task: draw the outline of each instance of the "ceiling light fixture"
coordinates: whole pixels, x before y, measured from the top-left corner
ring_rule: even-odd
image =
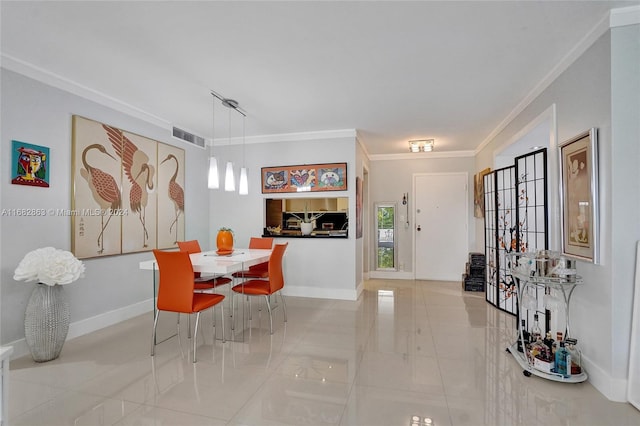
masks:
[[[239,193],[243,195],[249,194],[248,193],[247,171],[244,165],[245,149],[245,126],[246,112],[241,109],[238,102],[232,99],[226,98],[211,90],[211,94],[216,98],[220,100],[223,106],[229,108],[228,144],[231,145],[231,110],[234,110],[243,116],[243,140],[242,145],[243,153],[242,167],[240,173],[240,186]],[[227,160],[225,174],[225,191],[235,191],[235,178],[233,168],[233,163]],[[217,161],[212,155],[210,159],[210,173],[209,177],[210,185],[217,179],[212,177],[212,163],[215,163],[215,174],[217,177]]]
[[[422,140],[409,140],[409,146],[410,152],[414,153],[423,152],[429,152],[433,150],[435,139],[424,139]]]

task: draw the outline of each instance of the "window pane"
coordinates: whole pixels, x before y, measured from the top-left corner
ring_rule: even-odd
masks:
[[[376,269],[396,269],[396,254],[395,227],[395,210],[396,208],[394,204],[376,204],[377,225],[376,258]]]

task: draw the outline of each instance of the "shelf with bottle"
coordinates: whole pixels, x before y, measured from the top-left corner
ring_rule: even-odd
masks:
[[[519,318],[524,318],[533,313],[533,322],[531,329],[527,329],[526,320],[522,319],[518,322],[518,340],[507,348],[522,368],[525,376],[533,375],[547,379],[561,382],[576,383],[585,381],[588,377],[581,365],[581,354],[577,346],[577,339],[570,337],[569,308],[572,294],[578,284],[582,283],[582,278],[575,273],[575,269],[566,269],[567,263],[553,261],[553,255],[549,256],[546,250],[542,260],[550,264],[537,262],[537,255],[518,253],[512,255],[511,272],[517,287]],[[528,300],[538,294],[535,288],[544,289],[544,305],[553,305],[557,308],[564,306],[565,318],[565,330],[557,333],[555,342],[549,330],[543,335],[538,316],[538,300]],[[550,296],[552,288],[563,297]],[[554,265],[562,265],[561,274],[557,275],[558,269]]]

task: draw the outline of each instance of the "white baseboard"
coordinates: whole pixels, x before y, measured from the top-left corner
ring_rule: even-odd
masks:
[[[387,271],[371,271],[369,275],[371,279],[392,279],[413,280],[414,276],[413,272],[409,272],[399,271],[395,272]]]
[[[66,341],[101,329],[129,319],[153,310],[153,302],[151,298],[125,307],[103,313],[99,315],[75,322],[70,324]],[[14,351],[11,358],[16,359],[29,354],[29,350],[24,338],[6,344],[13,347]]]
[[[627,402],[627,393],[628,379],[617,379],[613,378],[598,366],[590,361],[589,358],[582,355],[582,364],[588,375],[588,381],[601,393],[609,400],[617,402]]]
[[[307,287],[287,285],[284,289],[284,295],[296,297],[319,298],[346,300],[356,301],[358,297],[357,289],[350,290],[330,288],[323,288]]]

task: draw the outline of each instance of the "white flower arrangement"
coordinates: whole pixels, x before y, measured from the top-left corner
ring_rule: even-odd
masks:
[[[26,254],[14,272],[14,279],[20,281],[36,281],[51,286],[69,284],[84,276],[85,266],[82,261],[78,260],[71,252],[51,247],[47,247],[34,250]]]

